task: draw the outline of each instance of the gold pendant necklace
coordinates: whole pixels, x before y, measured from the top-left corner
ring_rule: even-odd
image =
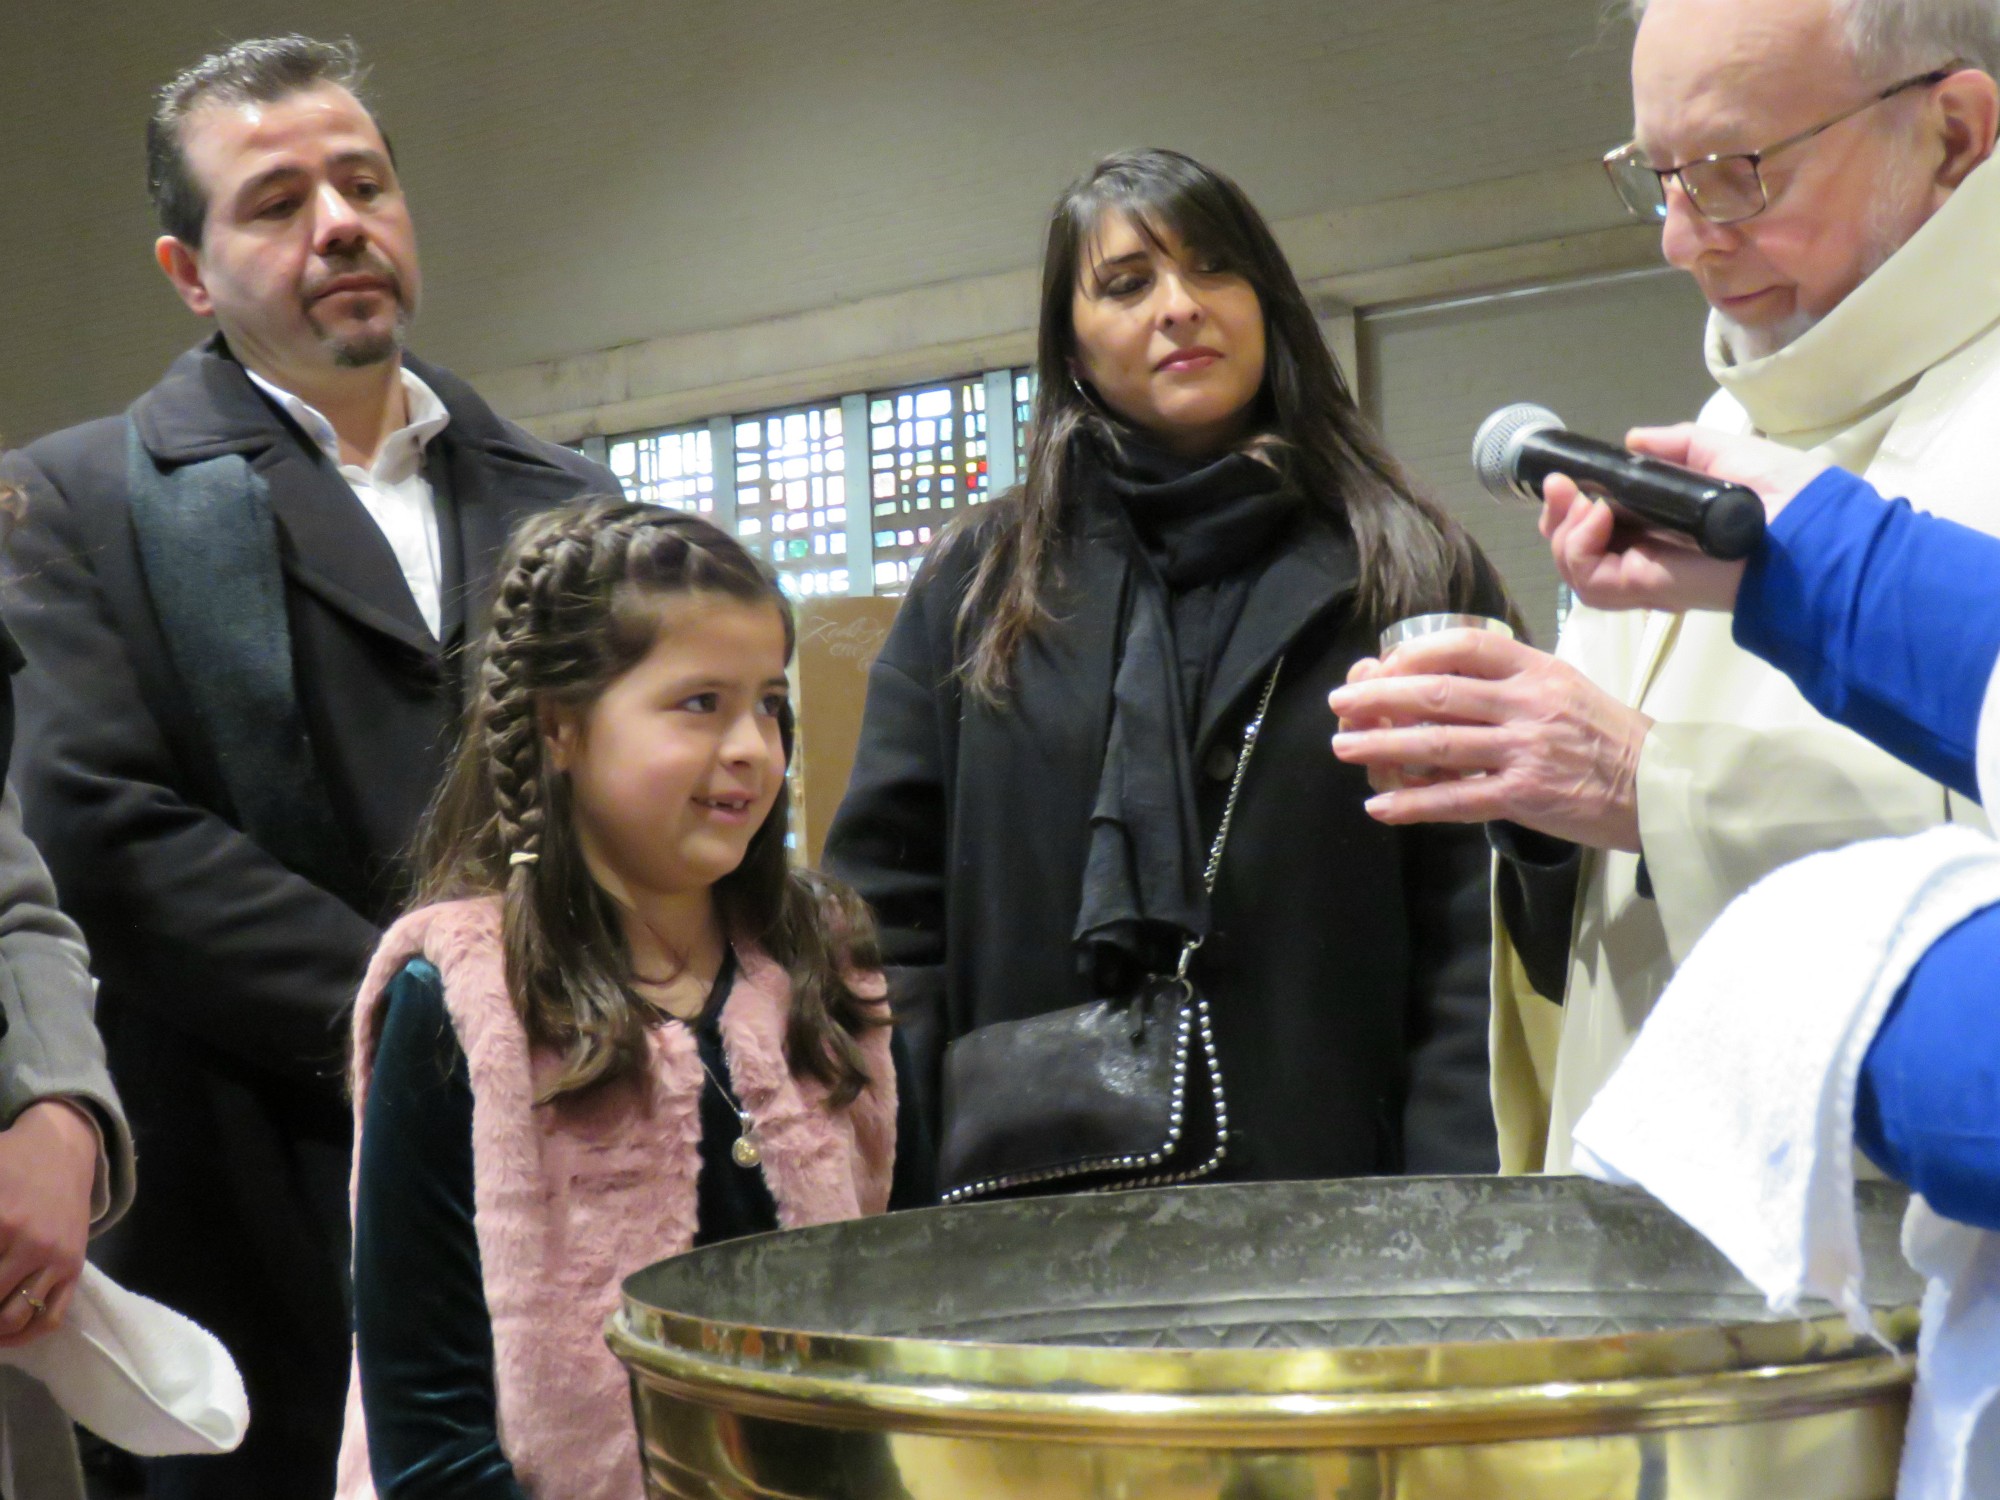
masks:
[[[761,1150],[755,1138],[755,1127],[751,1115],[734,1104],[729,1092],[701,1056],[699,1039],[689,1027],[691,1041],[695,1042],[698,1062],[710,1081],[714,1083],[722,1100],[738,1116],[740,1133],[731,1146],[731,1158],[739,1166],[747,1169],[757,1167],[762,1161]]]
[[[755,1137],[755,1126],[751,1115],[736,1105],[729,1090],[709,1066],[701,1053],[701,1040],[693,1021],[667,1011],[667,1017],[684,1028],[695,1048],[696,1059],[707,1079],[714,1084],[721,1099],[739,1119],[739,1135],[730,1147],[731,1158],[739,1167],[750,1169],[759,1166],[762,1160],[761,1149]],[[714,984],[711,980],[711,999]]]

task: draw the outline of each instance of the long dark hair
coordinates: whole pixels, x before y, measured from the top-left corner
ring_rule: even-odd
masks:
[[[663,599],[704,593],[777,610],[784,624],[787,662],[796,643],[792,609],[772,574],[724,532],[697,517],[654,506],[601,499],[533,516],[518,529],[505,556],[460,750],[418,836],[419,903],[498,894],[502,898],[507,987],[531,1042],[560,1052],[564,1066],[539,1103],[639,1074],[647,1063],[649,1030],[663,1018],[634,991],[631,959],[616,906],[586,868],[572,817],[569,779],[552,765],[543,733],[549,709],[581,712],[650,651],[660,629]],[[886,1018],[848,988],[844,973],[879,966],[873,923],[858,897],[828,879],[792,868],[785,845],[790,803],[787,785],[750,841],[742,863],[713,887],[728,938],[752,943],[791,974],[792,992],[786,1051],[791,1068],[827,1084],[831,1104],[844,1106],[870,1081],[854,1038]],[[788,761],[794,736],[788,708],[779,721]]]
[[[1017,649],[1047,621],[1056,545],[1073,492],[1076,439],[1091,431],[1115,440],[1118,425],[1078,383],[1072,305],[1085,253],[1106,213],[1120,210],[1157,245],[1171,233],[1195,256],[1246,279],[1258,296],[1266,329],[1266,369],[1246,447],[1291,466],[1310,502],[1344,520],[1359,552],[1358,613],[1375,627],[1412,614],[1468,607],[1477,579],[1476,552],[1460,525],[1420,495],[1359,410],[1325,343],[1309,304],[1264,219],[1233,180],[1176,151],[1152,149],[1110,155],[1063,193],[1052,211],[1044,255],[1036,368],[1038,380],[1023,485],[997,502],[991,517],[974,511],[959,523],[960,534],[976,530],[983,550],[957,618],[973,644],[964,674],[970,690],[989,703],[1004,698]]]

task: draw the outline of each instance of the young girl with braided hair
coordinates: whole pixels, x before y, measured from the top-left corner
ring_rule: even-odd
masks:
[[[795,642],[791,612],[773,577],[715,526],[669,509],[604,501],[530,519],[505,558],[463,745],[420,838],[418,906],[386,934],[363,985],[354,1020],[356,1373],[342,1454],[340,1496],[404,1500],[641,1500],[642,1484],[624,1374],[601,1340],[625,1274],[700,1243],[928,1202],[929,1150],[916,1131],[900,1044],[890,1030],[869,916],[846,890],[790,866],[785,848],[792,725],[785,672]]]

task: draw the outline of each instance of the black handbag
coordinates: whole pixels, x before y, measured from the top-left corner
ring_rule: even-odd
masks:
[[[1074,1006],[1030,1018],[982,1026],[951,1042],[945,1054],[942,1085],[943,1127],[939,1167],[943,1203],[1047,1191],[1101,1191],[1184,1182],[1212,1174],[1226,1156],[1227,1109],[1208,1005],[1187,975],[1200,938],[1185,943],[1174,975],[1150,975],[1132,996]],[[1265,720],[1284,661],[1273,667],[1255,714],[1246,726],[1231,787],[1202,878],[1212,893],[1254,744]]]

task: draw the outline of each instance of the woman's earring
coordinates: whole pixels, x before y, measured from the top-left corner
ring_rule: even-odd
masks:
[[[1091,392],[1082,382],[1075,372],[1071,371],[1069,378],[1073,387],[1080,398],[1087,405],[1094,405],[1094,400]]]

